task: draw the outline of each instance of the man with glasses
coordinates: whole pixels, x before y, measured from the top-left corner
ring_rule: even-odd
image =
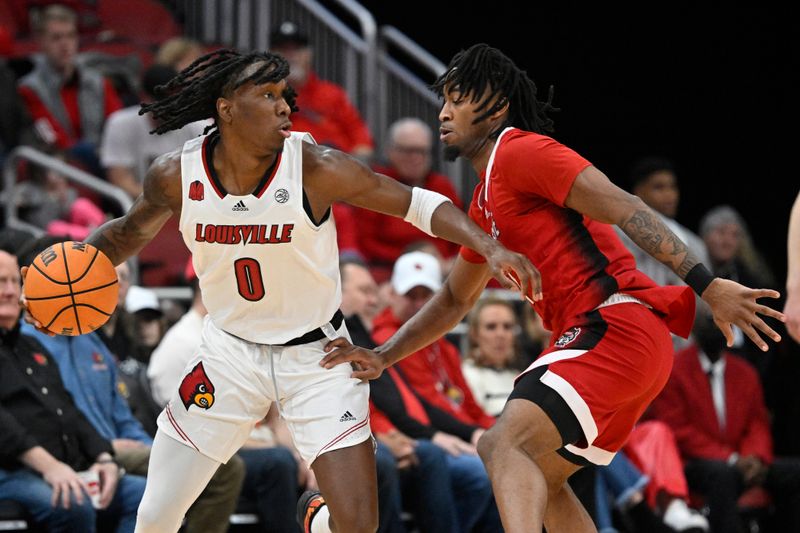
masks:
[[[386,151],[386,166],[375,167],[376,171],[391,177],[411,187],[420,187],[440,193],[452,200],[453,204],[461,208],[462,203],[449,177],[431,170],[433,135],[429,125],[417,118],[400,118],[389,127]],[[430,236],[401,220],[377,212],[354,208],[355,218],[358,222],[357,243],[360,252],[368,264],[373,275],[379,284],[389,279],[392,266],[409,245],[420,240],[427,240],[433,242],[446,260],[446,268],[458,252],[458,246],[438,238]]]

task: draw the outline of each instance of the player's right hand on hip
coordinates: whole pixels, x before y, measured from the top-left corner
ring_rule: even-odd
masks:
[[[23,284],[23,289],[20,293],[20,298],[19,302],[20,306],[24,311],[23,317],[25,321],[33,326],[38,331],[49,336],[54,337],[55,333],[52,332],[44,327],[42,323],[37,320],[30,314],[27,301],[25,297],[24,285],[29,267],[24,265],[20,270]]]
[[[354,370],[350,377],[363,380],[369,380],[378,378],[382,373],[385,367],[383,358],[378,354],[373,351],[352,344],[345,337],[340,337],[326,344],[324,350],[329,353],[321,360],[320,365],[328,369],[343,363],[349,363],[353,366]]]

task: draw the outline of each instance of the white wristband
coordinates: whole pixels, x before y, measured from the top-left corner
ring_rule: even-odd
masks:
[[[412,199],[404,220],[408,222],[429,235],[435,236],[431,230],[431,219],[435,210],[443,203],[452,201],[449,198],[439,193],[418,187],[412,188]]]

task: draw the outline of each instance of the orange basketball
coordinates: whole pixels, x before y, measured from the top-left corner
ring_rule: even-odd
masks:
[[[93,332],[107,321],[115,309],[118,299],[118,282],[115,268],[107,256],[91,245],[74,241],[66,241],[49,247],[38,254],[28,269],[24,285],[24,292],[30,314],[52,333],[73,336]]]

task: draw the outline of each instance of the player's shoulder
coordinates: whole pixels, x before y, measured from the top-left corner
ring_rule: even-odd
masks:
[[[552,144],[561,144],[553,138],[547,135],[524,130],[517,128],[512,128],[504,134],[501,140],[501,145],[506,149],[503,151],[514,150],[524,150],[532,147],[545,147]]]
[[[173,177],[180,177],[182,148],[180,148],[164,153],[156,158],[151,165],[148,171],[148,176],[157,179],[161,179]]]
[[[305,176],[322,173],[336,173],[343,166],[355,161],[353,157],[339,150],[329,147],[306,142],[302,142],[302,149],[303,171]]]

